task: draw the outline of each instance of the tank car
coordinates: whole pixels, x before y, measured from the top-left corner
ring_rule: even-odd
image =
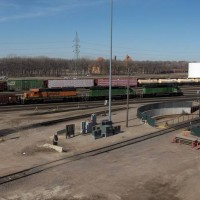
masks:
[[[178,84],[181,85],[191,85],[196,83],[195,80],[196,79],[178,79]]]
[[[165,84],[177,84],[178,83],[177,79],[160,79],[159,78],[158,83]]]
[[[157,84],[158,83],[158,79],[138,79],[137,83],[138,81],[138,86],[141,86],[151,84]]]

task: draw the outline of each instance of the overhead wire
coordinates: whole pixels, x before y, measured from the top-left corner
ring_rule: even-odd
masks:
[[[72,44],[73,42],[68,40],[64,40],[62,41],[54,41],[34,42],[0,42],[0,44],[45,44],[49,46],[45,47],[36,47],[30,46],[30,48],[4,48],[4,53],[8,51],[27,51],[32,50],[30,51],[39,50],[43,50],[47,49],[50,51],[57,51],[58,53],[58,49],[65,49],[65,53],[67,48],[68,52],[72,52],[73,54]],[[131,55],[135,57],[148,56],[165,56],[163,57],[170,56],[174,56],[174,52],[168,52],[151,50],[145,49],[136,49],[132,47],[114,46],[113,56],[114,55],[115,55],[119,58],[124,58],[127,54]],[[106,46],[105,44],[95,43],[84,41],[80,41],[81,47],[80,46],[81,54],[85,54],[87,53],[88,55],[103,56],[109,56],[109,50]],[[60,43],[67,43],[70,45],[62,46],[56,46],[53,44],[57,44]],[[176,51],[176,54],[180,54],[181,55],[189,52],[180,52]],[[42,53],[46,54],[50,53],[44,52]],[[87,50],[91,50],[91,52],[89,51],[85,51]],[[197,52],[195,56],[198,56]]]

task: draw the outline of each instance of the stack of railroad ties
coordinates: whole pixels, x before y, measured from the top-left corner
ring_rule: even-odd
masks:
[[[192,126],[188,129],[190,130],[186,130],[181,133],[177,134],[178,135],[173,136],[171,141],[172,143],[187,144],[191,145],[192,148],[196,148],[196,150],[200,149],[200,126],[198,126],[192,127]]]

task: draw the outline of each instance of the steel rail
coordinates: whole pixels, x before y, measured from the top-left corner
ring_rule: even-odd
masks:
[[[37,107],[39,110],[44,109],[52,109],[58,107],[60,110],[66,108],[71,108],[73,107],[77,109],[82,109],[82,107],[95,106],[99,105],[99,107],[103,106],[103,101],[99,102],[99,101],[91,101],[87,102],[79,102],[73,103],[69,102],[67,103],[45,104],[41,104],[23,105],[3,106],[0,106],[0,111],[9,112],[14,111],[18,111],[26,109],[27,110],[32,110]],[[192,100],[196,99],[198,97],[194,95],[191,96],[177,96],[169,97],[143,98],[134,98],[129,100],[129,102],[133,104],[138,103],[147,103],[156,102],[173,101]],[[111,103],[114,105],[116,105],[125,104],[126,100],[126,99],[122,100],[116,100]]]
[[[56,160],[46,163],[35,166],[24,170],[13,173],[3,176],[0,177],[0,185],[7,184],[5,183],[11,182],[42,172],[58,166],[62,165],[79,160],[89,157],[94,156],[108,152],[125,147],[131,145],[151,139],[171,132],[189,126],[191,121],[194,123],[192,124],[199,123],[199,118],[191,120],[190,120],[186,122],[183,122],[166,129],[154,132],[141,136],[127,140],[123,141],[110,145],[99,148],[81,153],[72,156],[68,156],[64,158]]]

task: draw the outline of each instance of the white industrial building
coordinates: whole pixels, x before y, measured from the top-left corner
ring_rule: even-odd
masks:
[[[188,78],[200,78],[200,63],[189,63],[188,72]]]

